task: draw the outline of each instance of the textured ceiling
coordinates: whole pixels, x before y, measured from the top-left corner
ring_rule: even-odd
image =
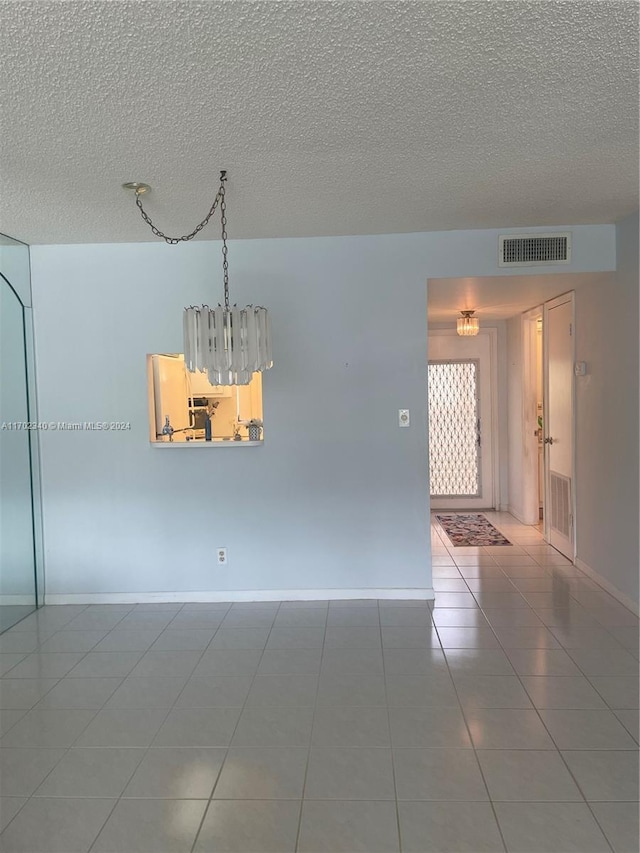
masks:
[[[144,180],[154,187],[145,204],[162,230],[183,234],[191,230],[209,208],[221,167],[229,170],[229,226],[231,237],[301,236],[612,222],[638,205],[638,6],[636,2],[540,2],[525,0],[398,2],[156,2],[152,0],[129,2],[23,0],[0,3],[0,230],[31,243],[54,242],[134,241],[154,239],[120,185],[125,180]],[[210,225],[202,237],[217,237]]]
[[[430,323],[453,322],[462,310],[475,310],[481,321],[507,319],[537,306],[544,302],[569,291],[591,284],[611,285],[613,273],[583,273],[579,274],[549,274],[516,276],[445,279],[428,279],[428,318]]]

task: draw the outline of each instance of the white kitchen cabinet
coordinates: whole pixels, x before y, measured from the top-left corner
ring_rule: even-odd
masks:
[[[151,356],[154,394],[154,408],[155,438],[151,440],[162,440],[162,431],[167,417],[175,433],[173,441],[184,441],[186,437],[184,432],[190,425],[187,401],[187,390],[184,363],[175,357],[160,354]]]
[[[249,443],[249,422],[255,420],[262,421],[262,394],[261,375],[257,372],[248,386],[215,386],[209,383],[207,375],[202,373],[191,373],[187,372],[183,354],[171,354],[151,354],[147,356],[147,374],[149,393],[150,440],[153,444],[167,442],[173,444],[205,442],[206,414],[208,408],[211,418],[211,443],[221,442]],[[163,432],[167,416],[173,432],[171,441]],[[240,440],[233,442],[234,436],[239,436]]]
[[[190,395],[196,397],[205,397],[226,398],[231,397],[234,390],[231,386],[215,386],[210,383],[206,373],[197,371],[193,373],[187,371],[185,367],[188,386],[190,389]]]

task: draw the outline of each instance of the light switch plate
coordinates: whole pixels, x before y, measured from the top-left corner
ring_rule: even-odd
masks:
[[[582,361],[575,363],[574,371],[576,376],[586,376],[586,362]]]
[[[399,427],[410,427],[410,413],[408,409],[399,409],[398,415],[399,417]]]

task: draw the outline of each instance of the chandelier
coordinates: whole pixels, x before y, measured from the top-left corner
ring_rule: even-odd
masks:
[[[213,308],[207,305],[186,307],[183,314],[184,354],[186,367],[191,372],[206,372],[211,385],[248,385],[255,372],[260,372],[270,368],[273,364],[272,355],[270,319],[266,308],[251,305],[241,308],[230,305],[225,188],[227,173],[223,170],[220,174],[220,185],[212,206],[204,220],[189,234],[178,238],[167,236],[156,227],[142,206],[141,196],[151,189],[148,185],[136,182],[126,183],[123,187],[135,190],[136,202],[143,219],[150,227],[153,233],[172,245],[193,239],[208,223],[219,206],[221,217],[222,261],[224,292],[224,304]]]
[[[457,334],[461,336],[476,336],[479,332],[479,322],[478,318],[473,316],[476,311],[470,310],[464,310],[460,312],[462,316],[457,319]]]

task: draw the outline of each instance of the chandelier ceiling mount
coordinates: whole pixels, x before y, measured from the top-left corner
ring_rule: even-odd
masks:
[[[184,350],[185,364],[190,372],[206,372],[211,385],[248,385],[254,373],[269,369],[273,363],[272,355],[270,319],[266,308],[251,305],[241,308],[230,304],[226,206],[226,192],[227,170],[221,170],[219,188],[209,212],[193,231],[180,237],[170,237],[157,228],[143,207],[141,197],[152,189],[148,184],[140,182],[126,182],[122,188],[135,191],[135,201],[142,217],[155,235],[171,245],[193,240],[208,223],[219,207],[221,220],[222,259],[224,304],[211,309],[208,305],[185,307],[183,316]]]

